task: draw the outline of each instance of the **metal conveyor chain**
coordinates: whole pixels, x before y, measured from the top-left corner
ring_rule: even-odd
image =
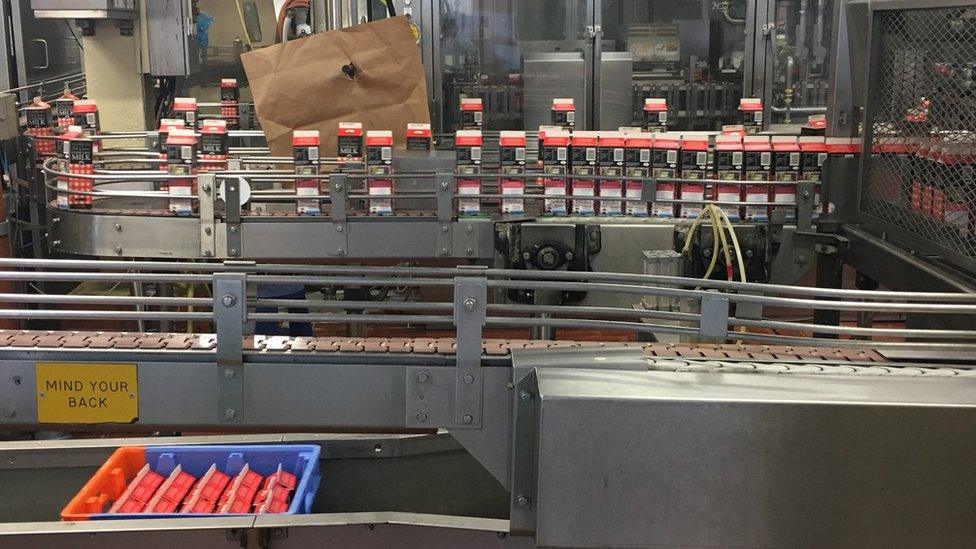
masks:
[[[507,339],[485,339],[482,343],[483,354],[490,356],[506,356],[514,349],[585,347],[641,347],[648,357],[745,361],[801,361],[867,363],[882,363],[888,360],[873,350],[796,346],[726,344],[677,344],[633,342],[552,341]],[[80,331],[18,331],[0,330],[0,348],[62,349],[187,350],[212,351],[216,345],[216,336],[212,334],[144,333]],[[456,340],[452,338],[372,338],[326,337],[249,336],[244,338],[243,347],[244,352],[265,352],[334,353],[338,352],[453,355],[456,351]]]

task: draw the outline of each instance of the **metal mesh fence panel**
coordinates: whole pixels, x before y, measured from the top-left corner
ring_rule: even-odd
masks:
[[[875,22],[878,33],[875,75],[868,97],[872,109],[870,155],[861,196],[861,211],[932,243],[932,249],[922,251],[976,260],[976,185],[972,171],[976,163],[976,7],[958,8],[915,9],[880,12]]]

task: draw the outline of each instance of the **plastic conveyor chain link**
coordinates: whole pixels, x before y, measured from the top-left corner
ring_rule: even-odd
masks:
[[[506,339],[485,339],[481,345],[485,356],[507,356],[512,349],[587,347],[618,347],[623,346],[641,348],[648,357],[730,361],[813,361],[879,363],[887,362],[883,356],[872,350],[797,346],[723,344],[678,344],[629,342],[555,341]],[[215,348],[216,336],[212,334],[151,333],[58,331],[20,331],[0,330],[0,348],[155,350],[172,351],[187,350],[210,351]],[[455,338],[380,338],[248,336],[242,342],[244,352],[339,353],[375,353],[455,355]]]

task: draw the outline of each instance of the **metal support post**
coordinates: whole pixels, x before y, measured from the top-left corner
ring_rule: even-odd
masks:
[[[810,181],[802,181],[797,183],[796,188],[797,215],[796,222],[797,232],[812,232],[812,226],[815,193],[814,182]]]
[[[225,194],[225,206],[227,254],[229,258],[237,258],[243,256],[241,231],[241,214],[240,191],[238,181],[232,178],[224,180]]]
[[[334,252],[337,257],[341,257],[348,254],[348,234],[347,211],[348,181],[348,176],[344,173],[331,173],[328,180],[329,186],[329,192],[332,209],[332,227],[335,234],[338,237],[339,243]]]
[[[244,374],[242,353],[244,326],[246,319],[246,273],[215,273],[213,283],[213,309],[216,326],[217,382],[217,411],[219,420],[231,422],[241,422],[244,415]]]
[[[486,319],[487,281],[482,268],[471,268],[472,276],[455,277],[454,282],[454,320],[456,328],[455,420],[457,428],[480,428],[482,424],[483,374],[481,370],[482,344],[482,330]]]
[[[216,186],[216,179],[213,173],[202,173],[198,175],[200,235],[200,252],[203,258],[210,258],[216,256],[215,214],[214,205],[214,198]]]
[[[843,263],[841,255],[837,253],[831,254],[818,254],[816,265],[816,287],[821,288],[843,288]],[[821,310],[814,310],[814,323],[829,326],[838,326],[840,322],[840,310]],[[821,338],[838,338],[837,334],[814,333],[814,337]]]
[[[436,177],[437,193],[436,197],[437,207],[437,218],[439,225],[437,233],[437,256],[448,257],[453,254],[452,222],[454,218],[454,179],[452,174],[438,173]]]

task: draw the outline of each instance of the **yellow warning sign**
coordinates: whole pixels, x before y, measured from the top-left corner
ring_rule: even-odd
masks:
[[[131,423],[138,418],[137,364],[100,363],[37,362],[36,367],[37,415],[39,423],[78,424],[113,423]]]

